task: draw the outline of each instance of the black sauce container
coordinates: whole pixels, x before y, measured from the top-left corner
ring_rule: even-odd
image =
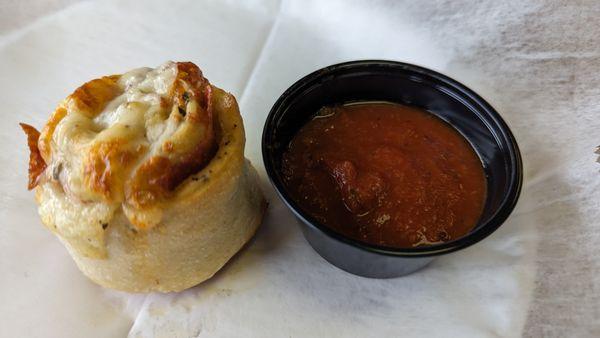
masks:
[[[322,257],[339,268],[360,276],[379,278],[397,277],[411,273],[425,266],[437,256],[463,249],[485,238],[497,229],[507,218],[517,203],[522,183],[522,162],[517,144],[507,125],[496,111],[476,93],[451,78],[426,68],[399,62],[379,60],[365,60],[336,64],[316,71],[299,80],[283,93],[271,109],[264,126],[262,141],[263,159],[268,176],[280,197],[297,217],[308,242]],[[464,237],[442,244],[412,248],[393,248],[374,245],[349,238],[330,229],[306,213],[291,197],[281,179],[281,157],[297,131],[315,115],[318,109],[326,105],[347,103],[358,101],[386,101],[415,106],[427,110],[450,124],[466,138],[479,156],[486,174],[487,184],[487,196],[482,216],[474,229]]]

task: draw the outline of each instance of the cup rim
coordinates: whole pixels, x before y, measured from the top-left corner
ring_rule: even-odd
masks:
[[[523,171],[521,155],[515,138],[507,124],[496,110],[480,96],[461,83],[445,75],[427,68],[403,62],[387,60],[355,60],[331,65],[317,70],[303,77],[290,86],[278,99],[272,107],[265,121],[263,129],[261,146],[264,165],[270,181],[279,196],[285,204],[304,224],[317,229],[329,237],[355,247],[374,253],[391,256],[412,257],[422,257],[440,255],[463,249],[472,245],[484,239],[500,227],[512,212],[518,201],[522,187],[523,177]],[[487,222],[479,225],[476,229],[457,239],[444,243],[412,248],[398,248],[382,246],[368,243],[351,238],[334,231],[311,216],[303,212],[301,207],[291,197],[277,174],[277,170],[272,160],[273,156],[269,145],[275,125],[275,118],[280,111],[285,110],[303,90],[341,71],[360,71],[375,67],[397,69],[427,77],[435,82],[451,88],[469,100],[471,105],[476,106],[478,114],[483,114],[492,119],[508,145],[506,149],[511,164],[508,188],[499,206]]]

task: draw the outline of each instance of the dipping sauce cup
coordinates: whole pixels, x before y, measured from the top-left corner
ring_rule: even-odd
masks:
[[[509,128],[496,111],[476,93],[451,78],[426,68],[399,62],[379,60],[367,60],[342,63],[320,69],[299,80],[283,93],[272,108],[265,123],[262,139],[262,150],[265,167],[271,182],[282,200],[296,216],[307,241],[325,259],[341,269],[360,276],[379,278],[397,277],[414,272],[424,267],[437,256],[463,249],[480,241],[496,230],[508,217],[516,205],[522,185],[522,162],[517,144]],[[384,101],[413,106],[426,110],[450,124],[469,142],[480,159],[486,176],[487,193],[482,215],[473,229],[463,237],[443,243],[406,248],[385,247],[371,244],[347,237],[329,228],[307,213],[298,202],[292,198],[283,180],[282,170],[282,157],[296,133],[314,116],[321,107],[352,102],[373,102]]]

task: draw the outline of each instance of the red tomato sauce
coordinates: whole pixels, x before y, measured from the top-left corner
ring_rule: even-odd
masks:
[[[470,145],[457,131],[440,119],[421,109],[392,103],[362,103],[349,105],[325,107],[295,135],[283,157],[282,170],[285,184],[293,199],[308,213],[329,228],[348,237],[368,243],[389,247],[403,248],[435,244],[454,240],[468,233],[476,224],[482,212],[486,193],[485,174],[480,160]]]

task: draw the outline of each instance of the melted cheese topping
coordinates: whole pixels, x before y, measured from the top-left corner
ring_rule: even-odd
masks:
[[[147,229],[159,223],[162,215],[162,205],[167,202],[174,189],[190,175],[200,170],[213,156],[216,146],[211,103],[211,87],[195,64],[169,62],[155,69],[140,68],[121,75],[110,76],[90,81],[79,88],[62,102],[43,129],[38,142],[39,151],[47,166],[41,181],[40,197],[52,201],[40,206],[40,211],[56,227],[74,229],[73,220],[80,221],[95,242],[93,234],[111,219],[114,212],[121,206],[127,218],[139,229]],[[69,203],[74,204],[86,215],[86,220],[68,214]],[[58,221],[52,213],[67,213],[64,217],[71,221]]]

